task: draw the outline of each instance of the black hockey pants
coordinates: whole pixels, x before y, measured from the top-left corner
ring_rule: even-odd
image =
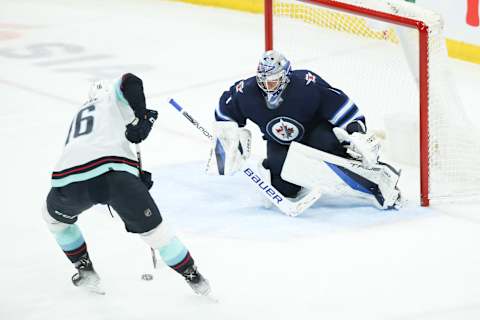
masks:
[[[126,227],[127,231],[134,233],[143,233],[151,230],[158,226],[162,221],[160,212],[146,187],[139,178],[129,173],[120,171],[111,171],[104,174],[86,181],[72,183],[66,186],[58,188],[52,188],[47,197],[47,209],[50,215],[58,221],[69,224],[75,223],[79,214],[96,204],[108,204],[116,211],[123,221]]]

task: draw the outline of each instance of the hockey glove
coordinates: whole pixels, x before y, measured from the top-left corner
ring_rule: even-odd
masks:
[[[380,149],[380,145],[374,134],[355,132],[351,134],[339,127],[334,127],[333,131],[337,138],[341,142],[345,142],[349,143],[346,145],[347,153],[353,157],[354,159],[361,160],[364,167],[368,169],[370,168],[378,162],[379,153]]]
[[[149,191],[153,185],[153,182],[151,173],[147,171],[142,170],[140,173],[140,178],[141,180],[147,188]]]
[[[127,139],[131,142],[136,144],[141,142],[146,139],[150,132],[154,123],[158,116],[158,112],[154,110],[147,109],[143,117],[139,119],[135,124],[133,124],[135,121],[127,125],[125,135]]]

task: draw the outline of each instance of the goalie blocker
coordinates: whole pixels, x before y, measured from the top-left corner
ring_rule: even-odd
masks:
[[[218,121],[214,123],[213,147],[211,148],[206,170],[208,175],[232,175],[239,171],[249,157],[251,152],[251,131],[245,128],[239,128],[237,123],[228,121]]]
[[[289,216],[296,216],[305,210],[318,200],[321,195],[321,191],[317,188],[313,188],[307,194],[303,194],[294,199],[287,198],[272,185],[270,181],[270,173],[261,165],[254,164],[252,161],[247,161],[251,153],[251,132],[245,128],[239,128],[237,123],[228,121],[218,121],[214,123],[214,132],[212,140],[212,146],[206,170],[209,175],[232,175],[240,171],[243,176],[272,204],[278,208],[285,214]]]

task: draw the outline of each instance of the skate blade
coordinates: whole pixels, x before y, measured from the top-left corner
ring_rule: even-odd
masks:
[[[211,288],[209,287],[207,288],[209,289],[204,292],[195,291],[194,289],[195,294],[203,299],[207,300],[210,302],[218,303],[219,301],[212,293]]]
[[[100,295],[105,295],[106,293],[106,291],[99,286],[97,285],[85,285],[81,286],[78,286],[78,288],[85,292]]]
[[[210,291],[209,293],[205,294],[198,294],[198,296],[205,300],[206,300],[213,303],[219,303],[219,299],[213,295],[212,294]]]

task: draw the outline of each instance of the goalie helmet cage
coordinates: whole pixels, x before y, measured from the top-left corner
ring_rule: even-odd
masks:
[[[274,48],[284,52],[285,47],[278,48],[277,40],[282,38],[282,31],[277,29],[278,19],[302,20],[306,32],[308,28],[329,29],[338,38],[347,33],[354,37],[394,43],[401,48],[407,60],[410,77],[416,79],[411,91],[415,91],[414,107],[418,130],[420,193],[420,202],[422,206],[429,206],[431,200],[453,200],[459,198],[477,198],[480,193],[480,169],[476,169],[475,159],[480,153],[480,146],[478,136],[469,139],[469,120],[448,78],[447,63],[447,53],[443,36],[443,22],[440,15],[407,2],[399,0],[265,0],[264,18],[265,22],[265,49],[270,50]],[[406,42],[399,29],[406,29],[415,35],[410,42],[414,41],[414,47]],[[390,25],[389,29],[369,28],[368,23]],[[323,40],[310,39],[312,46]],[[284,46],[295,46],[294,39]],[[403,94],[392,94],[393,99]],[[458,126],[463,127],[463,132],[458,132]],[[375,65],[370,69],[376,69]]]

